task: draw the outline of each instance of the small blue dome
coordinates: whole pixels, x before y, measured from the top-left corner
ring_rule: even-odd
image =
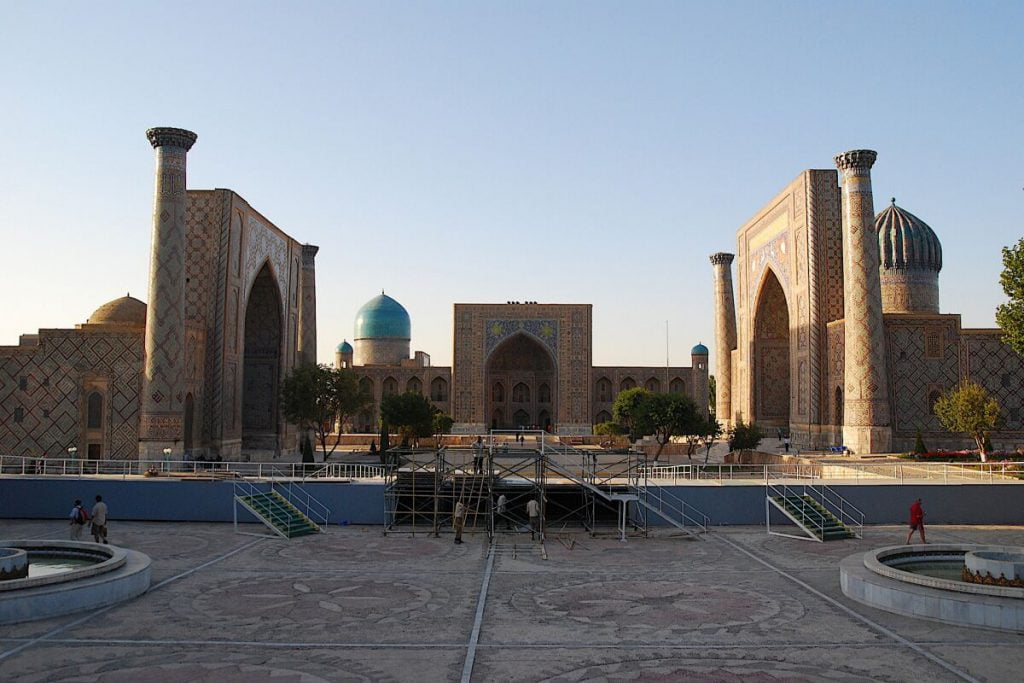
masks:
[[[701,343],[699,343],[691,349],[691,355],[706,355],[710,354],[708,348]]]
[[[355,323],[355,340],[389,338],[411,340],[411,324],[409,315],[405,308],[394,299],[382,293],[362,306],[357,313]]]
[[[352,345],[347,342],[347,340],[345,340],[336,347],[336,352],[344,354],[349,353],[353,353],[353,349]]]

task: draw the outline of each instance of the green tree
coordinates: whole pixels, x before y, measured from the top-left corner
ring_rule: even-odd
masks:
[[[435,406],[431,406],[432,416],[432,430],[435,440],[435,448],[440,448],[443,435],[449,433],[454,422],[453,418],[439,409]]]
[[[652,433],[659,445],[653,460],[658,461],[664,448],[674,436],[684,436],[688,439],[701,431],[703,418],[699,411],[695,402],[689,397],[682,394],[656,393],[647,392],[639,404],[639,418],[638,423],[643,429],[643,433]]]
[[[625,430],[617,422],[611,421],[599,423],[594,426],[594,434],[599,435],[617,436],[625,434]]]
[[[358,381],[350,369],[337,369],[324,365],[307,364],[293,369],[284,379],[281,389],[281,409],[285,419],[299,426],[307,434],[312,431],[327,461],[340,443],[340,424],[348,417],[360,411],[372,402],[372,398],[360,389]],[[328,450],[328,441],[331,434],[335,432],[335,424],[339,425],[333,443]],[[309,457],[310,448],[304,448],[304,460]]]
[[[710,455],[710,451],[714,445],[723,434],[723,430],[722,426],[715,418],[713,414],[702,421],[702,432],[700,436],[700,441],[706,450],[704,463],[707,464]]]
[[[1000,276],[1000,282],[1009,301],[997,307],[996,322],[1003,331],[1003,340],[1019,354],[1024,355],[1024,237],[1014,247],[1004,247],[1002,251],[1003,270]]]
[[[709,387],[708,398],[708,406],[709,416],[714,417],[717,415],[716,414],[717,381],[715,375],[709,375],[708,382]]]
[[[982,463],[986,461],[990,445],[988,441],[989,432],[999,425],[1001,418],[999,403],[980,385],[967,379],[957,387],[943,394],[934,404],[934,411],[943,427],[954,433],[964,433],[974,440],[979,451]]]
[[[732,430],[729,436],[729,451],[746,450],[757,448],[763,436],[759,427],[756,423],[745,424],[742,420],[738,420]]]
[[[391,395],[384,398],[381,403],[381,416],[384,423],[397,428],[402,440],[402,446],[407,447],[411,439],[415,439],[429,437],[434,434],[434,407],[426,397],[419,393],[413,392]]]
[[[630,440],[634,441],[649,432],[644,431],[645,425],[640,423],[644,418],[643,407],[650,392],[640,387],[636,387],[619,392],[614,401],[612,411],[614,421],[624,429],[625,433],[629,435]]]

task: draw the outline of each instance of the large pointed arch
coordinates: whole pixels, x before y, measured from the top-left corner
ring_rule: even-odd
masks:
[[[526,424],[536,423],[538,413],[539,387],[545,383],[550,391],[544,397],[551,399],[542,405],[552,415],[557,415],[557,384],[556,361],[549,348],[532,335],[519,332],[504,340],[492,350],[485,364],[485,387],[491,387],[500,382],[506,389],[505,401],[510,397],[508,393],[511,387],[513,402],[518,398],[525,399],[516,403],[516,412],[511,415],[506,411],[501,413],[503,419],[512,419],[512,423],[498,423],[496,429],[508,429],[523,424],[523,414],[527,414]],[[492,394],[488,392],[485,414],[492,415],[492,427],[496,409],[502,406],[494,401]]]
[[[268,451],[279,452],[282,426],[278,402],[279,386],[282,374],[284,328],[283,301],[277,280],[268,260],[259,270],[249,289],[245,308],[242,392],[242,449],[248,451]]]
[[[763,427],[789,428],[791,412],[791,322],[790,307],[782,282],[770,267],[765,269],[755,301],[752,329],[753,337],[752,377],[753,420]]]

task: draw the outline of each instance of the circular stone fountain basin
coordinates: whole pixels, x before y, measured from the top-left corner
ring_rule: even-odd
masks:
[[[930,544],[914,546],[893,546],[847,556],[840,564],[840,581],[843,592],[847,597],[867,605],[899,614],[962,626],[970,626],[1012,631],[1024,631],[1024,588],[984,585],[966,582],[958,579],[964,568],[964,559],[967,552],[987,551],[999,553],[1021,552],[1020,548],[961,544]]]
[[[113,546],[71,541],[38,540],[0,541],[0,548],[9,548],[25,552],[29,562],[28,577],[0,582],[0,625],[42,619],[107,606],[139,595],[147,590],[150,582],[150,558],[142,553]],[[43,571],[31,570],[34,563],[43,565]]]
[[[24,550],[13,548],[0,547],[0,582],[11,580],[25,578],[28,574],[28,555]]]
[[[1001,552],[990,550],[968,551],[964,558],[965,570],[964,578],[973,583],[1018,586],[1024,588],[1024,554],[1017,552]]]

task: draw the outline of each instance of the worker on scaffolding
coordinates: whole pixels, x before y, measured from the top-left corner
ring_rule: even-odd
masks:
[[[463,544],[462,536],[467,514],[467,509],[461,498],[456,502],[453,518],[453,525],[455,533],[454,544]]]
[[[482,437],[478,436],[477,440],[473,445],[473,474],[484,474],[484,445],[482,441]]]

